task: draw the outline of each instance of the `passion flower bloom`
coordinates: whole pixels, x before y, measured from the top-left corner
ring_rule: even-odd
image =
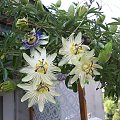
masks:
[[[43,35],[42,32],[34,30],[36,29],[34,28],[30,33],[26,35],[24,40],[22,40],[22,45],[24,46],[20,49],[30,49],[35,48],[40,45],[45,45],[49,42],[43,39],[48,39],[48,36]]]
[[[25,59],[28,63],[29,65],[28,66],[21,69],[20,71],[21,73],[25,73],[28,75],[26,76],[22,79],[23,82],[27,82],[34,79],[35,81],[39,81],[41,78],[43,81],[44,82],[51,85],[52,84],[52,80],[57,80],[56,75],[55,76],[54,72],[60,72],[60,68],[54,65],[53,66],[53,61],[57,55],[56,53],[55,53],[51,55],[46,55],[46,50],[45,48],[41,49],[42,48],[37,48],[37,50],[33,49],[32,53],[33,55],[34,56],[30,57],[25,53],[23,53],[24,60]]]
[[[80,31],[74,39],[74,34],[70,35],[70,37],[68,39],[62,38],[62,42],[63,46],[59,51],[59,54],[63,55],[63,57],[59,64],[59,66],[61,66],[69,62],[71,62],[72,59],[76,59],[76,60],[80,58],[86,51],[90,49],[87,45],[83,45],[82,42],[82,33],[81,35]]]
[[[28,107],[30,107],[36,104],[38,104],[39,110],[41,112],[42,112],[44,108],[44,104],[48,101],[54,103],[55,103],[55,99],[54,98],[55,96],[59,96],[59,94],[54,90],[55,88],[55,86],[51,86],[41,81],[38,81],[34,83],[34,81],[32,81],[28,83],[18,84],[18,87],[22,88],[23,90],[27,91],[25,95],[22,97],[21,102],[23,102],[27,100],[28,98]]]
[[[98,68],[102,69],[102,67],[96,63],[98,60],[95,56],[94,58],[94,50],[93,50],[89,52],[84,54],[81,58],[80,61],[72,60],[74,61],[72,61],[75,66],[71,72],[70,71],[70,75],[74,75],[74,77],[70,80],[70,84],[72,84],[79,79],[82,86],[84,86],[85,83],[94,82],[94,76],[96,75],[100,75],[100,74],[97,70]]]

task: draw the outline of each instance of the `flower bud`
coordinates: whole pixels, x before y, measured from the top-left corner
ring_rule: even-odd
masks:
[[[0,92],[11,92],[15,90],[16,88],[16,86],[14,82],[9,80],[5,81],[4,82],[0,84]]]
[[[86,6],[84,5],[82,6],[80,6],[79,9],[78,15],[81,17],[85,15],[85,14],[88,10]]]
[[[99,18],[97,20],[98,25],[99,24],[104,22],[105,18],[105,15],[103,15],[99,16]]]
[[[74,15],[75,11],[74,6],[72,3],[68,9],[68,16],[70,17],[74,17]]]
[[[26,19],[25,17],[22,19],[18,19],[16,23],[16,27],[20,28],[25,27],[29,26],[28,25],[28,19]]]
[[[43,5],[41,1],[42,0],[37,0],[36,3],[36,8],[41,11],[44,11]]]
[[[61,0],[58,0],[55,5],[56,7],[60,7],[61,5]]]
[[[30,0],[20,0],[23,5],[26,5],[29,1]]]

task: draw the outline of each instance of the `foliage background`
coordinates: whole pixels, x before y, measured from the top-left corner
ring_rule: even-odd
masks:
[[[120,35],[118,30],[117,32],[117,25],[120,25],[120,19],[115,17],[113,22],[107,24],[104,22],[105,16],[102,11],[102,7],[97,3],[97,7],[90,7],[94,1],[90,0],[90,4],[80,5],[79,7],[77,3],[72,4],[67,11],[59,9],[60,5],[59,0],[57,3],[53,4],[47,8],[37,1],[33,2],[32,0],[27,4],[27,0],[21,0],[21,2],[17,2],[14,0],[0,0],[0,57],[0,82],[8,80],[12,80],[18,83],[23,76],[19,73],[19,69],[25,64],[22,58],[22,54],[25,50],[20,50],[21,45],[22,47],[21,41],[26,33],[27,32],[31,31],[33,27],[34,27],[46,33],[49,37],[49,43],[46,47],[49,54],[56,52],[62,47],[61,38],[62,36],[66,38],[67,37],[74,32],[77,34],[80,30],[83,34],[84,44],[90,45],[91,49],[95,49],[96,56],[99,56],[99,63],[103,66],[104,70],[100,70],[101,76],[96,77],[96,81],[100,80],[103,85],[99,88],[105,87],[105,96],[113,96],[117,101],[120,94],[120,68],[119,70],[120,64],[120,51],[119,47],[120,43]],[[29,22],[29,27],[21,29],[16,28],[16,21],[24,17],[28,18]],[[69,65],[65,65],[61,68],[63,73],[67,73],[74,67]],[[77,84],[75,83],[72,87],[73,91],[77,91]],[[59,54],[55,62],[56,64],[60,61],[61,57]],[[68,88],[67,83],[70,77],[67,77],[66,81],[66,85]],[[29,51],[26,52],[29,54]]]

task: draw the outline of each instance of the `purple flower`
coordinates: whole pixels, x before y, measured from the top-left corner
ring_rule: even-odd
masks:
[[[49,37],[44,35],[43,36],[42,32],[38,31],[37,32],[34,28],[30,33],[26,35],[24,40],[22,42],[23,47],[20,49],[30,49],[35,48],[40,45],[44,45],[48,43],[49,42],[43,39],[47,39]]]
[[[59,81],[63,81],[67,79],[65,78],[69,75],[65,74],[59,73],[61,74],[57,74],[57,78]]]

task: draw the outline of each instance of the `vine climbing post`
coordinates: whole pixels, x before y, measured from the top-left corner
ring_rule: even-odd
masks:
[[[29,109],[29,120],[33,120],[33,116],[34,112],[33,114],[34,110],[31,106]]]
[[[81,120],[88,120],[87,113],[87,109],[85,95],[85,89],[81,87],[80,82],[78,84],[78,92],[79,98],[80,110],[80,114]]]

